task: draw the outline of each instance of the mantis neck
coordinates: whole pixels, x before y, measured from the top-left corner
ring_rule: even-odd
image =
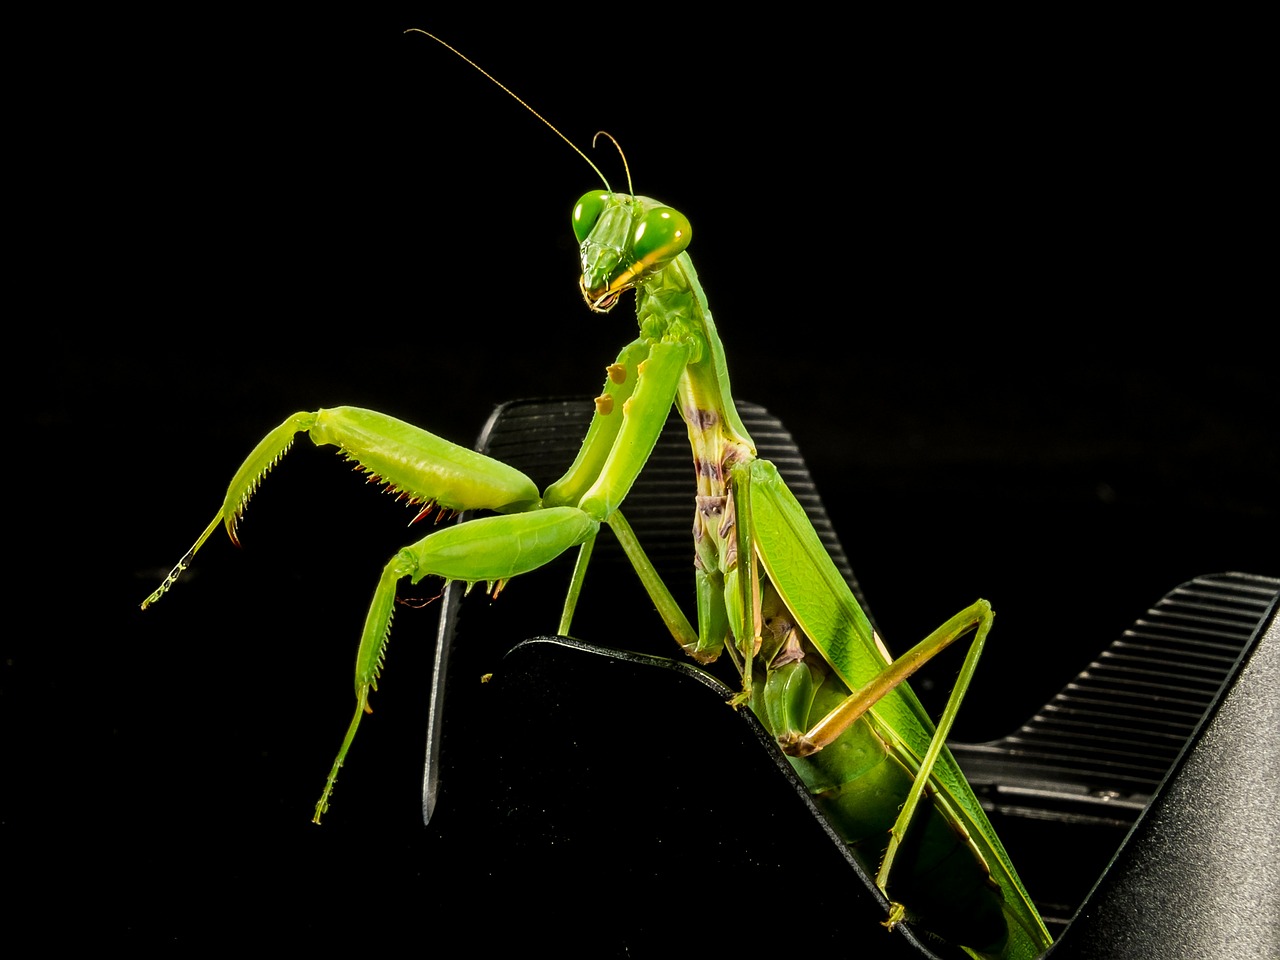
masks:
[[[692,357],[679,381],[674,402],[686,424],[693,454],[697,486],[698,524],[720,515],[726,506],[726,485],[732,463],[755,458],[756,449],[735,408],[723,348],[692,264],[687,254],[682,253],[662,270],[636,288],[637,313],[642,337],[648,341],[673,340],[693,343]],[[708,522],[699,543],[716,543],[715,552],[723,556],[722,532]]]
[[[739,446],[752,457],[756,454],[755,446],[742,423],[733,402],[724,349],[688,253],[682,253],[662,270],[636,288],[637,315],[642,337],[650,342],[661,340],[690,342],[695,345],[693,357],[681,379],[676,403],[692,433],[716,430],[725,442]]]

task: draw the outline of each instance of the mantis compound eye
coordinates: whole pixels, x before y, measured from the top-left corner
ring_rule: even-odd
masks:
[[[584,194],[574,206],[572,217],[573,228],[579,244],[584,242],[593,229],[611,196],[608,191],[596,190]]]
[[[641,265],[641,272],[646,273],[675,258],[687,247],[691,239],[691,225],[684,215],[669,207],[657,207],[648,211],[634,230],[631,253],[637,264]]]

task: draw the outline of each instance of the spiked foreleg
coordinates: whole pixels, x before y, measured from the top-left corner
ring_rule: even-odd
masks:
[[[547,487],[543,494],[543,503],[548,506],[578,504],[584,494],[599,477],[613,449],[625,418],[624,410],[630,410],[629,404],[639,382],[639,367],[649,355],[650,345],[642,340],[636,340],[624,347],[615,362],[606,369],[606,378],[600,395],[595,398],[595,411],[579,452],[573,463],[563,476]]]
[[[677,384],[686,367],[692,349],[687,343],[659,342],[651,345],[647,358],[637,365],[637,381],[634,393],[622,406],[622,422],[596,479],[579,501],[581,508],[596,519],[605,520],[620,506],[650,455],[660,435],[672,406]]]
[[[368,710],[369,690],[375,690],[386,651],[398,582],[407,576],[415,583],[427,576],[473,583],[499,584],[545,565],[566,550],[595,538],[599,524],[576,507],[558,507],[515,515],[484,518],[442,529],[399,551],[384,568],[366,618],[356,662],[355,681],[356,711],[330,772],[313,818],[316,823],[328,809],[330,795],[362,718]]]
[[[637,341],[625,347],[610,370],[603,393],[596,401],[596,413],[577,459],[568,472],[544,492],[544,504],[577,503],[586,514],[610,525],[675,640],[692,654],[698,646],[697,636],[649,560],[619,508],[651,453],[669,414],[680,378],[684,373],[693,348],[687,343]],[[584,556],[577,567],[559,628],[562,633],[569,631],[586,560]]]
[[[583,448],[570,471],[546,491],[547,502],[563,502],[565,498],[577,497],[580,508],[589,516],[610,524],[645,588],[676,641],[697,657],[698,637],[643,550],[619,508],[648,459],[667,420],[677,388],[694,348],[688,342],[636,342],[626,347],[611,370],[604,394],[597,401],[597,411]],[[575,588],[570,593],[561,623],[562,632],[569,628],[576,599]],[[626,396],[624,403],[614,399]],[[575,585],[580,582],[576,572]]]
[[[227,490],[221,510],[160,586],[141,604],[144,609],[165,594],[191,562],[196,552],[221,522],[234,542],[238,543],[236,524],[263,478],[289,450],[298,432],[306,432],[316,445],[333,445],[375,481],[426,511],[436,507],[442,510],[488,509],[505,513],[527,509],[538,503],[538,492],[532,481],[521,472],[501,462],[452,443],[405,422],[378,412],[355,407],[341,407],[293,414],[261,440],[236,472]]]

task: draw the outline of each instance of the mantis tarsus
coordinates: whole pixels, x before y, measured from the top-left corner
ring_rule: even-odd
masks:
[[[366,619],[357,659],[355,712],[316,807],[315,821],[328,811],[334,786],[380,673],[399,581],[433,577],[484,585],[494,595],[513,577],[536,570],[572,547],[580,551],[557,631],[568,635],[592,548],[602,524],[612,529],[666,626],[685,652],[702,664],[727,653],[742,681],[733,706],[748,706],[773,734],[837,828],[861,853],[892,905],[887,927],[908,918],[978,956],[1033,957],[1048,947],[1049,937],[971,790],[943,745],[993,620],[989,604],[977,600],[896,660],[889,655],[772,464],[760,458],[734,407],[725,354],[687,252],[692,230],[684,215],[650,198],[612,191],[607,184],[580,197],[572,214],[582,262],[581,291],[591,311],[607,313],[627,290],[635,290],[640,335],[611,362],[580,454],[564,475],[542,491],[515,469],[373,410],[345,407],[295,413],[258,443],[230,482],[221,510],[165,581],[142,603],[144,608],[164,595],[219,524],[235,539],[237,521],[260,482],[302,431],[317,445],[330,444],[421,513],[490,510],[494,515],[434,531],[398,552],[385,566]],[[647,558],[619,508],[649,456],[673,403],[687,423],[696,483],[694,546],[698,607],[697,626],[690,623]],[[959,680],[936,729],[904,681],[931,656],[970,633],[972,639]]]

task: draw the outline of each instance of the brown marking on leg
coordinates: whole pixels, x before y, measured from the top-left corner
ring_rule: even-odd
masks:
[[[693,462],[695,467],[695,476],[702,477],[706,477],[718,483],[723,482],[723,472],[719,464],[699,457],[695,457]]]
[[[612,413],[614,405],[614,401],[613,397],[607,394],[603,394],[594,399],[596,413],[602,416],[606,416]]]
[[[720,516],[724,509],[727,498],[723,495],[717,496],[696,496],[696,503],[699,512],[703,517],[710,518]]]
[[[733,497],[725,497],[726,504],[720,526],[717,532],[719,537],[727,543],[733,544],[736,550],[736,537],[732,535],[736,522],[736,514]]]
[[[685,414],[686,421],[695,429],[704,432],[714,426],[719,422],[718,414],[714,411],[691,407],[686,409]]]

